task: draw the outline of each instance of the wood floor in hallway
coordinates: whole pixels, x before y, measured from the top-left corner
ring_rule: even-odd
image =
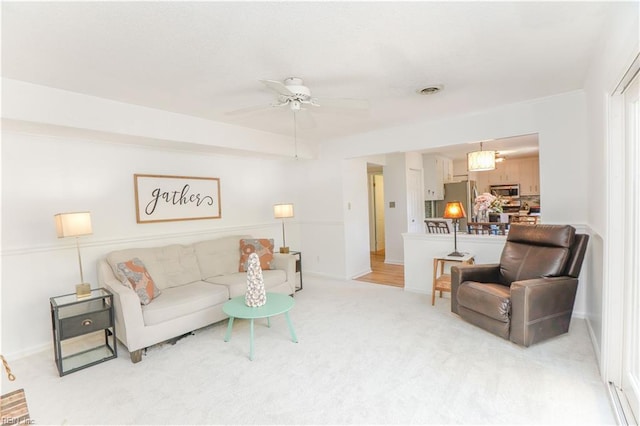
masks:
[[[371,266],[372,272],[357,278],[355,280],[378,284],[389,285],[399,287],[404,287],[404,265],[393,265],[384,263],[385,257],[384,250],[376,252],[371,252]]]

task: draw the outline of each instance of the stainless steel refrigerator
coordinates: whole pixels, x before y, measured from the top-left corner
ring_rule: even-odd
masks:
[[[468,181],[465,181],[453,183],[448,183],[444,185],[445,189],[444,200],[436,201],[436,209],[437,217],[443,217],[445,206],[447,202],[456,201],[462,202],[467,217],[459,220],[459,230],[462,232],[467,232],[467,221],[472,221],[471,219],[473,215],[473,203],[477,195],[476,182],[472,180]]]

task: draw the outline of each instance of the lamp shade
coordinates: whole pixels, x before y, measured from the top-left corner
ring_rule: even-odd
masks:
[[[79,236],[92,234],[92,229],[90,212],[85,212],[61,213],[54,215],[56,230],[58,238]]]
[[[277,219],[290,218],[294,217],[293,204],[277,204],[275,205],[274,206],[274,217]]]
[[[465,218],[466,216],[462,203],[458,201],[453,201],[446,204],[444,213],[443,217],[449,219],[456,219]]]
[[[495,170],[495,151],[481,151],[472,152],[467,154],[468,166],[468,171],[480,171]]]

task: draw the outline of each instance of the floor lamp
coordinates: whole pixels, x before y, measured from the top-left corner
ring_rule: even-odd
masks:
[[[457,231],[458,223],[460,218],[465,218],[466,216],[462,203],[458,201],[451,202],[447,202],[444,213],[443,217],[449,219],[453,219],[454,235],[454,252],[448,254],[448,256],[462,257],[465,255],[457,251]]]
[[[282,247],[280,247],[280,253],[289,253],[289,247],[286,246],[285,234],[285,230],[284,219],[286,218],[290,218],[294,217],[293,208],[293,204],[275,204],[274,207],[274,217],[277,219],[282,219],[282,223],[283,243]]]
[[[91,291],[90,284],[84,282],[82,264],[79,243],[79,236],[88,235],[92,235],[91,217],[90,212],[61,213],[54,215],[56,230],[58,238],[72,237],[76,237],[76,244],[78,256],[80,275],[80,283],[76,285],[76,294],[79,298],[89,296]]]

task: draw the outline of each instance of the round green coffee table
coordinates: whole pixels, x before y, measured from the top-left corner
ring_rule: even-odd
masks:
[[[267,301],[265,305],[258,307],[250,307],[246,305],[244,296],[239,296],[231,299],[223,305],[223,312],[229,316],[229,321],[224,341],[227,342],[230,340],[234,318],[246,319],[250,319],[250,351],[249,358],[253,361],[254,345],[254,319],[263,318],[267,318],[268,327],[270,327],[270,322],[269,318],[276,315],[284,314],[286,319],[291,336],[293,342],[298,342],[289,314],[289,310],[294,306],[294,299],[287,295],[275,293],[267,293]]]

